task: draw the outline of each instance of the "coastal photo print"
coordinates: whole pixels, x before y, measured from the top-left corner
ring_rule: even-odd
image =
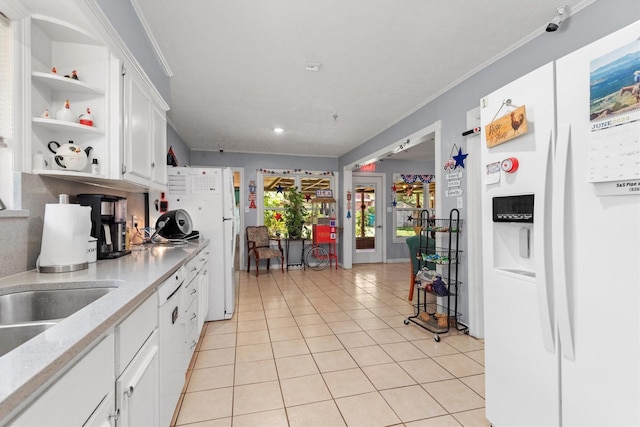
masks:
[[[611,121],[611,125],[626,123],[640,119],[640,38],[630,43],[591,61],[590,74],[590,121],[594,123],[602,120]]]

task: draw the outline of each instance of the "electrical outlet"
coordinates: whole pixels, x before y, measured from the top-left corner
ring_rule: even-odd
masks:
[[[132,226],[133,228],[137,228],[139,224],[138,223],[138,219],[136,215],[132,215]]]

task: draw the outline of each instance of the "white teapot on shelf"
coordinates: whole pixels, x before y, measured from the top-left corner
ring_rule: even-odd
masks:
[[[61,145],[56,141],[51,141],[47,144],[50,151],[55,154],[54,159],[57,165],[61,168],[76,171],[83,171],[88,163],[88,157],[93,147],[87,147],[84,151],[79,146],[74,144],[73,141],[69,141],[69,143]]]

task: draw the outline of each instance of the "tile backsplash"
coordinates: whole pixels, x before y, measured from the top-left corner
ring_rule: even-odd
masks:
[[[22,209],[29,212],[28,217],[18,217],[0,218],[0,278],[30,270],[35,269],[36,260],[40,252],[45,205],[49,203],[58,203],[58,194],[69,194],[70,203],[77,203],[76,194],[84,193],[107,194],[127,197],[127,214],[128,218],[135,214],[138,218],[143,219],[145,215],[144,193],[132,193],[64,180],[23,173],[21,177],[22,201]]]

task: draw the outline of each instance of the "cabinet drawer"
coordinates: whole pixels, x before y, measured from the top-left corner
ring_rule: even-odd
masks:
[[[198,273],[206,262],[207,258],[203,253],[208,249],[203,249],[205,250],[200,251],[197,255],[185,264],[185,283],[190,282]]]
[[[115,329],[116,343],[116,375],[120,375],[128,365],[143,344],[151,334],[157,327],[158,319],[156,294],[155,293],[144,302],[121,323]]]
[[[189,335],[193,328],[197,328],[199,317],[197,300],[193,300],[190,305],[185,312],[185,318],[187,335]]]
[[[15,420],[9,426],[79,426],[84,424],[108,394],[112,392],[114,376],[113,369],[113,352],[114,338],[112,334],[103,339],[100,343],[72,367]]]
[[[204,248],[194,257],[193,261],[197,262],[198,270],[201,270],[204,265],[208,260],[210,255],[210,249],[208,246]]]
[[[183,302],[182,306],[185,313],[193,303],[198,297],[199,289],[198,284],[198,280],[194,278],[185,289],[183,295]]]
[[[187,365],[191,362],[192,357],[197,345],[199,338],[199,332],[196,323],[188,326],[188,332],[186,339],[186,353],[187,351],[186,357]]]

